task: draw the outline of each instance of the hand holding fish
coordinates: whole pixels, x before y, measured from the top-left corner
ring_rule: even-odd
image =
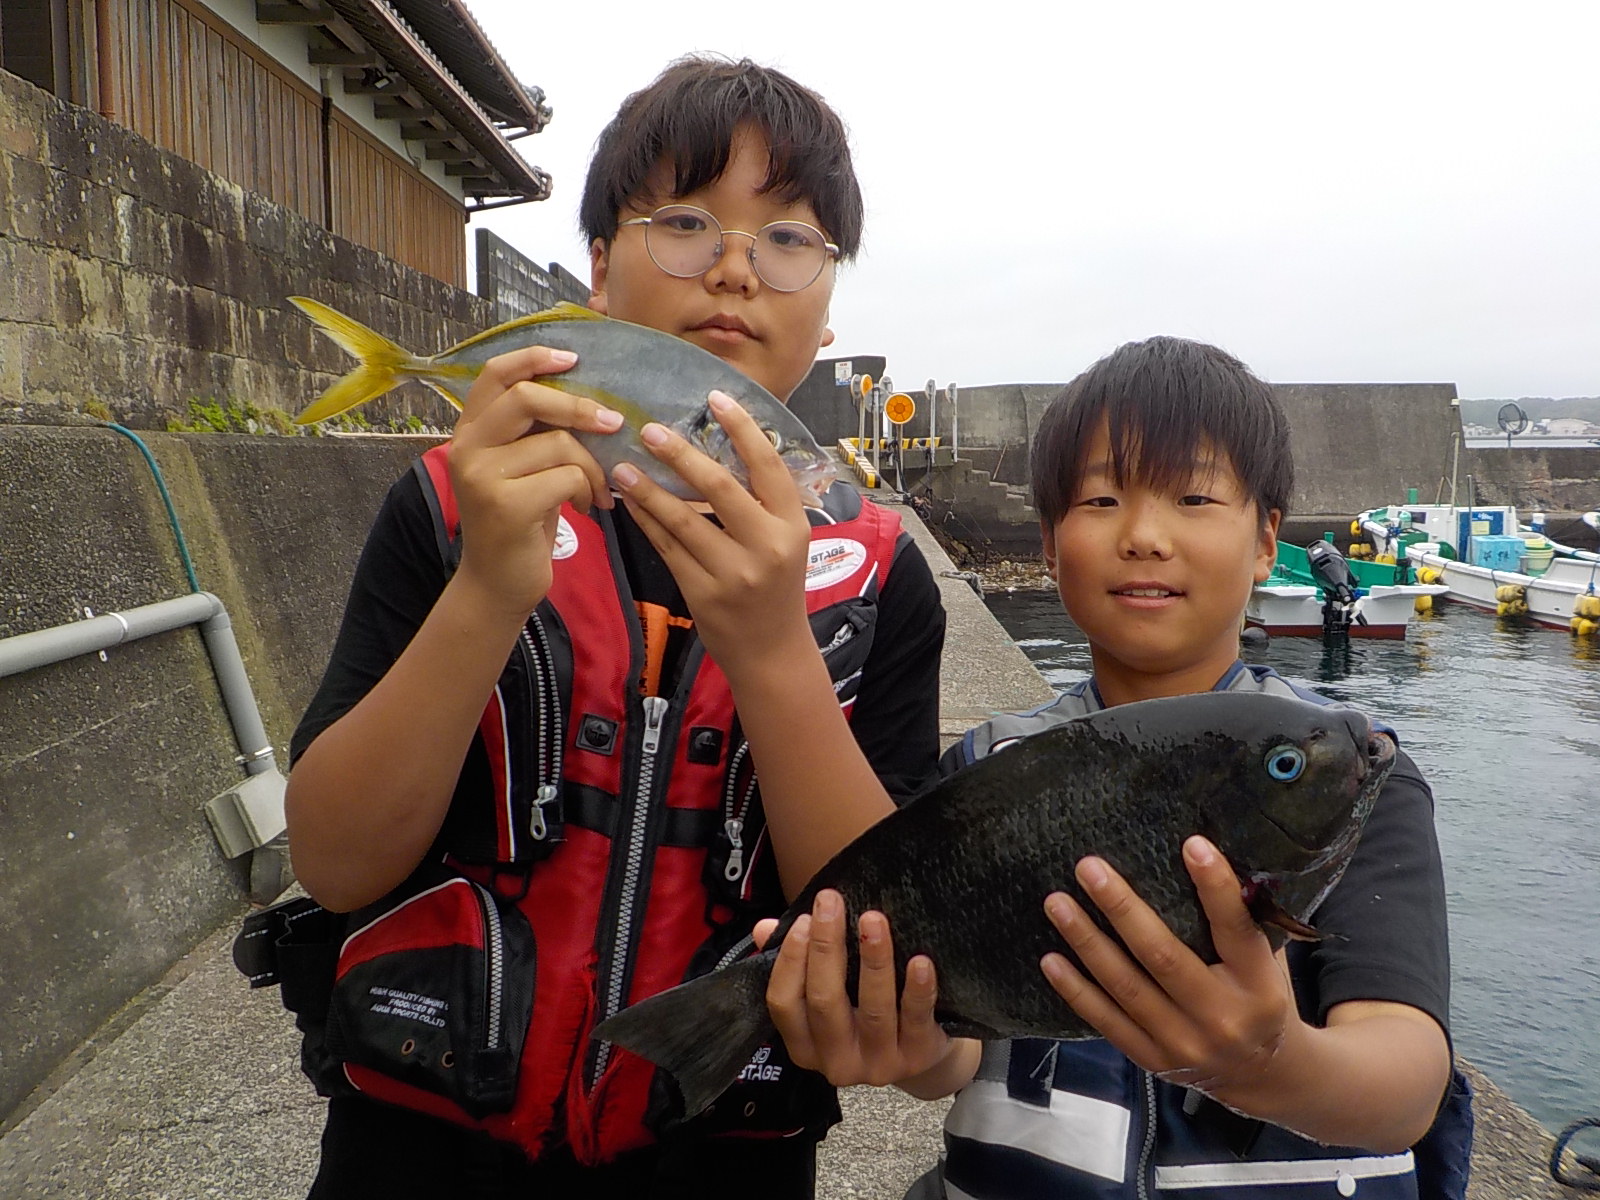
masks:
[[[1047,954],[1040,964],[1051,984],[1072,1009],[1139,1065],[1167,1081],[1212,1094],[1259,1083],[1299,1020],[1285,967],[1242,900],[1238,880],[1224,856],[1202,837],[1187,840],[1183,857],[1205,911],[1220,961],[1210,966],[1183,943],[1121,877],[1097,857],[1080,861],[1075,877],[1132,952],[1132,959],[1089,919],[1083,909],[1064,893],[1054,893],[1046,900],[1046,914],[1087,969],[1086,975],[1060,954]]]
[[[489,359],[467,393],[449,461],[463,527],[461,575],[478,583],[487,595],[525,619],[549,590],[552,574],[552,554],[561,504],[568,501],[580,510],[613,505],[602,469],[572,433],[609,433],[621,428],[623,418],[593,400],[541,385],[537,380],[575,365],[575,353],[530,346]]]
[[[850,935],[840,894],[826,888],[817,895],[811,915],[799,918],[782,943],[766,990],[767,1004],[792,1060],[798,1065],[820,1071],[836,1086],[898,1084],[913,1095],[930,1099],[953,1091],[973,1075],[978,1055],[977,1043],[949,1037],[934,1019],[937,985],[933,963],[924,955],[913,956],[907,964],[904,991],[897,997],[894,949],[887,918],[877,911],[864,912],[858,923],[860,973],[857,1005],[852,1006],[846,986],[847,956],[844,941]],[[759,922],[755,938],[763,946],[778,922]],[[944,1078],[964,1071],[960,1078]]]
[[[709,503],[721,523],[720,528],[630,464],[620,463],[612,473],[626,504],[677,580],[703,643],[730,679],[744,666],[784,664],[789,653],[815,651],[804,602],[804,574],[810,531],[792,475],[758,424],[745,409],[721,391],[713,391],[707,404],[749,472],[749,492],[728,470],[662,424],[645,425],[641,437],[655,458],[670,468]]]

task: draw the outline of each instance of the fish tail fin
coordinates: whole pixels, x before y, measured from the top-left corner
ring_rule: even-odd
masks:
[[[665,1068],[674,1078],[684,1098],[686,1116],[693,1116],[708,1107],[739,1075],[757,1049],[775,1033],[765,1001],[765,991],[777,953],[775,949],[739,961],[727,967],[637,1003],[599,1024],[593,1036],[625,1048]]]
[[[369,401],[393,388],[406,376],[416,373],[423,362],[398,344],[331,307],[305,297],[293,296],[288,299],[316,324],[317,329],[359,360],[358,366],[333,384],[310,406],[295,418],[295,424],[306,425],[329,419]]]

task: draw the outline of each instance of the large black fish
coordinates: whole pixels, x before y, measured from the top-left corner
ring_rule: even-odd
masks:
[[[1394,744],[1356,711],[1260,694],[1212,693],[1116,706],[1024,739],[952,776],[872,827],[827,863],[788,909],[766,951],[634,1005],[601,1024],[594,1035],[653,1060],[675,1076],[690,1116],[710,1104],[774,1032],[764,997],[778,943],[822,887],[842,892],[850,922],[870,908],[888,915],[900,980],[911,955],[927,954],[938,972],[937,1021],[952,1034],[986,1038],[1032,1036],[1069,1039],[1096,1036],[1050,987],[1037,964],[1046,951],[1072,953],[1043,914],[1043,899],[1057,889],[1073,895],[1108,933],[1113,931],[1075,884],[1073,865],[1088,853],[1104,857],[1199,955],[1216,961],[1209,926],[1180,854],[1187,836],[1203,834],[1227,857],[1275,947],[1291,934],[1315,936],[1303,922],[1340,877],[1394,759]],[[851,937],[848,986],[854,997],[859,960]]]

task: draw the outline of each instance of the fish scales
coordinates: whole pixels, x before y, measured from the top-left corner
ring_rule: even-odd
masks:
[[[823,887],[840,891],[851,923],[868,908],[887,914],[900,980],[911,955],[925,954],[935,963],[939,982],[938,1021],[952,1035],[1072,1037],[1098,1036],[1051,989],[1038,964],[1050,950],[1073,955],[1043,913],[1044,896],[1058,889],[1074,896],[1105,931],[1117,936],[1075,883],[1073,865],[1088,853],[1106,858],[1201,958],[1217,960],[1206,919],[1181,858],[1181,845],[1191,834],[1205,834],[1230,859],[1259,917],[1298,930],[1344,869],[1393,759],[1393,745],[1355,711],[1271,696],[1224,693],[1143,702],[1109,709],[1026,738],[957,773],[866,831],[820,870],[783,916],[767,952],[633,1006],[601,1026],[595,1035],[653,1058],[676,1076],[691,1114],[715,1098],[772,1029],[762,996],[776,946]],[[848,989],[854,997],[858,971],[856,939],[848,938]],[[1267,925],[1274,946],[1286,936],[1276,923]]]

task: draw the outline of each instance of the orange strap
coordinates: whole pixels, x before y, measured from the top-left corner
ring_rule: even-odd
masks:
[[[659,694],[660,676],[666,650],[670,628],[693,629],[692,618],[673,616],[666,607],[645,601],[635,601],[644,632],[645,666],[640,682],[640,694],[646,696],[655,696]]]

